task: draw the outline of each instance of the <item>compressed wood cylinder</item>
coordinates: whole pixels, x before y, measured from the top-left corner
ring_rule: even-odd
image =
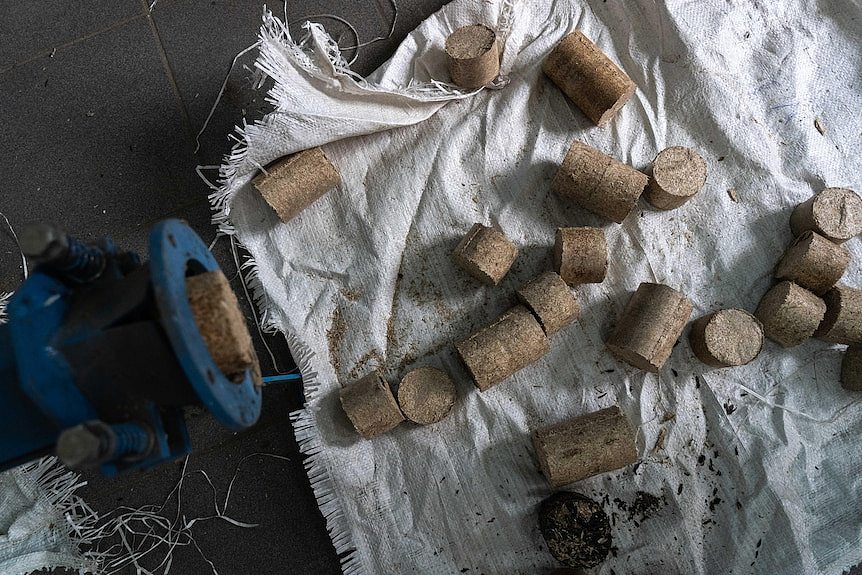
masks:
[[[650,204],[659,209],[668,210],[679,207],[699,192],[706,182],[707,170],[706,163],[701,156],[693,150],[683,147],[669,147],[659,153],[654,160],[652,174],[649,185],[645,193],[645,197]]]
[[[544,356],[549,350],[549,341],[543,329],[531,312],[521,305],[512,308],[493,323],[456,345],[458,353],[480,391],[485,391],[513,374]]]
[[[680,336],[692,312],[692,305],[682,293],[666,285],[653,283],[641,283],[629,301],[606,345],[611,353],[619,359],[633,366],[646,371],[658,372],[671,354],[674,345]]]
[[[517,291],[518,298],[536,317],[547,335],[550,336],[577,319],[580,309],[575,295],[559,275],[553,272],[547,272],[540,275]]]
[[[693,322],[689,337],[692,350],[701,362],[714,367],[727,367],[744,365],[754,360],[761,351],[764,339],[762,326],[759,320],[746,311],[738,309],[724,309],[706,315]]]
[[[553,488],[559,487],[634,463],[638,456],[635,444],[635,434],[617,405],[572,419],[537,431],[533,435],[533,442],[542,472]]]
[[[509,240],[498,230],[476,223],[459,243],[455,249],[453,256],[457,264],[471,275],[480,281],[489,285],[497,285],[502,279],[511,267],[518,255],[518,250],[514,243]]]
[[[499,47],[494,30],[483,25],[472,25],[458,28],[446,39],[445,46],[450,76],[452,82],[462,88],[474,90],[488,84],[498,76],[500,64],[499,59]]]
[[[784,347],[792,347],[800,344],[814,334],[824,316],[826,309],[825,303],[813,293],[789,281],[783,281],[772,287],[762,298],[754,315],[761,321],[765,336],[773,340]]]
[[[284,157],[269,167],[266,172],[255,177],[252,181],[253,185],[285,224],[326,193],[341,183],[340,176],[334,166],[325,155],[321,147],[316,147]]]
[[[572,144],[552,183],[552,189],[563,198],[581,207],[620,224],[634,207],[649,181],[646,175],[583,143],[577,141]]]
[[[606,125],[635,92],[636,87],[633,81],[583,34],[578,30],[564,37],[544,61],[543,72],[598,126]]]
[[[813,231],[834,242],[841,243],[859,234],[862,230],[862,199],[853,190],[841,188],[826,188],[815,196],[797,206],[791,216],[790,223],[794,236],[798,236],[806,231]]]
[[[238,383],[243,380],[245,372],[250,369],[254,384],[263,385],[257,356],[253,346],[252,340],[235,294],[231,288],[227,279],[220,270],[190,276],[186,280],[186,290],[193,317],[200,333],[216,365],[228,379]]]
[[[854,345],[847,348],[844,353],[841,370],[841,383],[844,388],[851,391],[862,391],[862,346]]]
[[[438,422],[448,415],[456,400],[457,396],[455,384],[446,372],[435,368],[423,367],[411,371],[401,380],[397,394],[398,402],[405,417],[411,421],[425,425]]]
[[[587,283],[601,283],[605,278],[608,266],[608,250],[604,232],[601,228],[583,227],[581,228],[558,228],[555,235],[554,258],[554,265],[561,278],[569,285],[577,285]]]
[[[824,295],[823,299],[826,306],[826,312],[819,326],[813,336],[828,342],[843,344],[862,344],[862,290],[857,289],[842,285],[836,285]]]
[[[830,241],[816,233],[810,231],[806,231],[796,238],[787,250],[778,264],[775,271],[775,277],[780,280],[789,280],[811,291],[818,296],[822,295],[837,283],[849,265],[850,259],[850,253],[845,248]]]
[[[370,438],[388,431],[404,421],[404,417],[396,401],[388,384],[376,370],[352,384],[343,387],[340,392],[340,401],[345,412],[356,430],[365,438]]]

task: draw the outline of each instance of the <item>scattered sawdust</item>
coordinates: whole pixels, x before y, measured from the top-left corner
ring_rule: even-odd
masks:
[[[455,315],[453,310],[449,307],[445,305],[442,301],[436,301],[434,304],[436,310],[440,318],[447,322],[453,320]]]
[[[732,187],[727,190],[728,197],[729,196],[732,201],[737,202],[739,201],[737,190]]]
[[[394,303],[389,317],[387,321],[387,328],[386,332],[387,346],[388,351],[394,350],[397,346],[398,340],[395,329],[395,319],[398,304]]]
[[[643,491],[638,491],[634,500],[629,509],[630,518],[635,520],[639,517],[641,521],[649,519],[652,514],[667,504],[664,494],[659,497]]]
[[[340,288],[340,292],[345,299],[352,302],[358,301],[361,296],[359,292],[352,290],[348,288]]]
[[[375,368],[380,367],[384,361],[382,356],[375,348],[361,356],[357,362],[349,372],[349,377],[351,380],[355,380],[364,375],[370,363]]]
[[[401,360],[399,364],[396,369],[397,373],[401,373],[405,371],[405,368],[413,364],[418,358],[414,353],[406,353]]]
[[[659,432],[653,451],[658,451],[663,449],[665,443],[667,432],[666,428],[662,428]]]
[[[341,365],[340,361],[341,345],[343,341],[347,326],[340,307],[337,307],[332,314],[330,326],[327,332],[327,337],[330,359],[330,361],[337,375],[341,372]]]
[[[393,291],[391,311],[387,323],[387,329],[386,334],[387,344],[386,355],[389,357],[398,346],[398,338],[396,333],[395,324],[397,318],[400,305],[399,294],[404,275],[402,271],[404,262],[404,253],[402,253],[402,257],[400,262],[395,284]]]
[[[817,116],[814,120],[814,125],[817,130],[821,135],[825,135],[826,131],[826,130],[821,121]]]

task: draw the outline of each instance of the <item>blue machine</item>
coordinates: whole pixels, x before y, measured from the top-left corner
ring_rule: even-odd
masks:
[[[186,292],[186,277],[218,269],[215,259],[197,235],[180,220],[166,220],[153,227],[149,241],[150,262],[143,263],[135,253],[120,251],[107,239],[89,246],[45,225],[30,226],[20,234],[21,249],[37,267],[9,302],[7,324],[0,326],[0,471],[54,452],[71,467],[98,463],[106,476],[130,469],[145,469],[186,454],[192,450],[182,408],[201,404],[223,425],[235,431],[255,424],[261,411],[261,391],[247,370],[241,379],[226,377],[214,363],[194,320]]]

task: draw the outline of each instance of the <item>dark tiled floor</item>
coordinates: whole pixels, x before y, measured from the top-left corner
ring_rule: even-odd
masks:
[[[267,109],[260,94],[252,91],[253,53],[243,57],[230,75],[225,93],[195,154],[195,136],[208,114],[235,54],[255,42],[264,4],[260,1],[159,0],[151,14],[143,0],[61,2],[53,0],[0,4],[0,107],[6,112],[0,156],[6,158],[0,208],[14,226],[33,221],[53,221],[84,239],[108,235],[121,245],[145,253],[148,229],[164,217],[184,217],[207,242],[213,237],[206,188],[195,174],[195,165],[216,163],[231,148],[227,134],[245,116],[253,120]],[[221,521],[208,521],[193,527],[200,549],[222,574],[341,573],[310,488],[287,416],[303,404],[299,385],[266,388],[261,422],[247,433],[233,434],[220,428],[208,415],[197,415],[189,422],[196,451],[189,461],[189,469],[205,469],[222,496],[241,459],[262,451],[287,456],[291,461],[252,457],[240,469],[228,514],[261,526],[245,530]],[[109,481],[90,473],[83,495],[92,506],[104,514],[119,505],[137,506],[162,502],[180,478],[181,465],[171,463],[144,474],[131,474]],[[388,32],[393,12],[389,0],[344,3],[327,0],[288,3],[292,32],[301,33],[299,21],[307,15],[331,13],[353,22],[363,42]],[[391,38],[363,48],[353,68],[366,74],[381,64],[410,30],[443,4],[444,0],[400,0],[396,32]],[[0,292],[14,290],[21,278],[20,259],[8,230],[0,224]],[[183,491],[184,513],[189,517],[211,513],[211,491],[201,476],[194,477]],[[171,572],[189,574],[212,572],[194,546],[177,548]],[[240,292],[227,241],[221,241],[213,251]],[[319,18],[346,47],[356,43],[346,27],[331,19]],[[283,366],[292,365],[283,342],[271,340]],[[272,372],[265,352],[260,349],[265,371]],[[270,8],[282,12],[281,3],[270,3]]]

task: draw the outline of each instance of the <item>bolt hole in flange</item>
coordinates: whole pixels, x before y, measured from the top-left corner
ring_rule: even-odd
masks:
[[[190,277],[202,274],[207,272],[207,269],[198,261],[193,259],[189,259],[186,265],[185,273],[185,277],[188,279]]]

